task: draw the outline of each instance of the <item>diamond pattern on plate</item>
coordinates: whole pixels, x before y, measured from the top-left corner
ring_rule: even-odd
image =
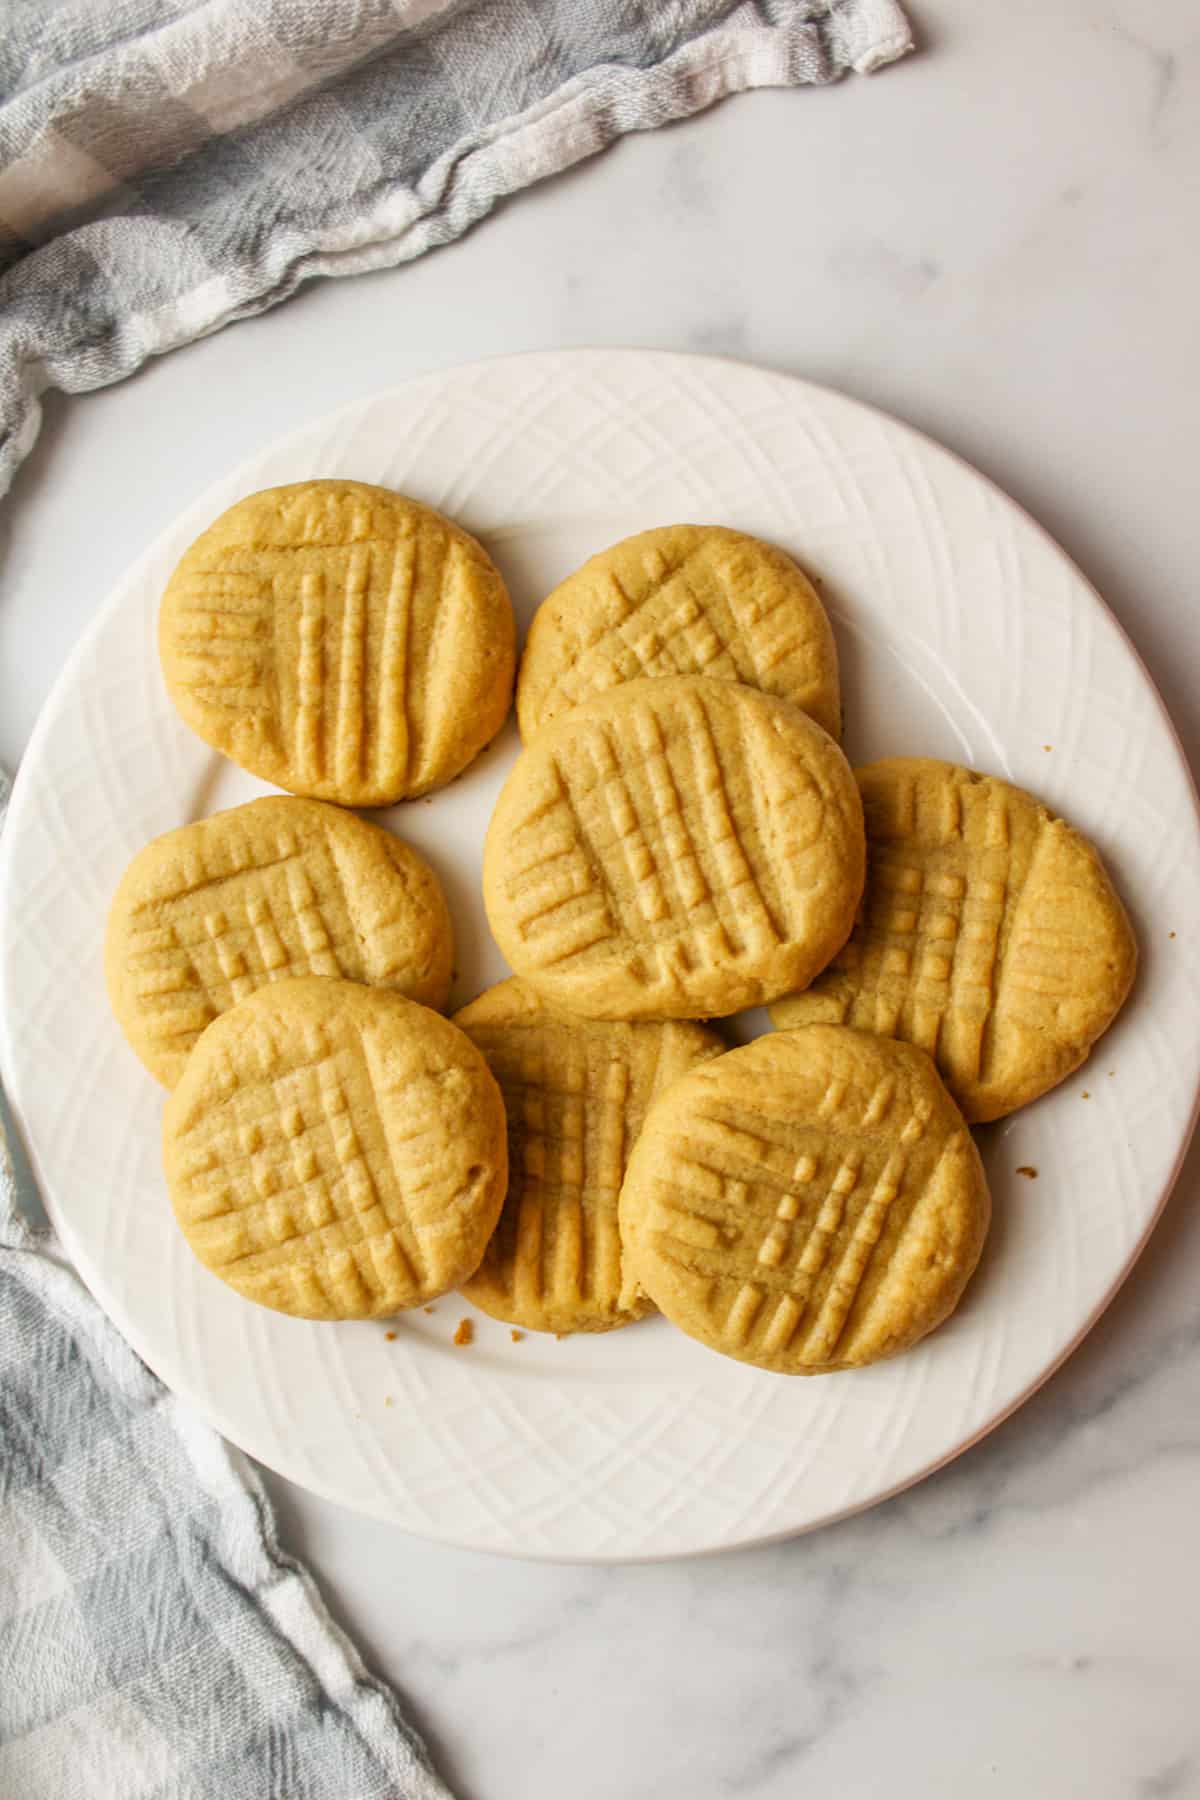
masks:
[[[207,493],[130,571],[63,672],[24,761],[0,855],[0,1041],[5,1077],[55,1215],[87,1281],[146,1359],[234,1440],[301,1483],[423,1534],[533,1557],[651,1558],[788,1534],[862,1505],[910,1481],[982,1432],[1050,1370],[1121,1278],[1163,1199],[1192,1115],[1200,1061],[1200,939],[1185,930],[1200,882],[1195,794],[1158,700],[1117,626],[1064,555],[989,483],[914,432],[839,396],[759,369],[656,353],[592,351],[508,358],[429,376],[350,408],[267,450]],[[149,837],[210,809],[219,764],[176,718],[161,686],[153,641],[158,596],[181,550],[226,504],[257,487],[333,472],[383,482],[452,512],[519,567],[518,613],[603,543],[654,524],[699,518],[762,534],[791,552],[824,584],[844,654],[851,753],[861,758],[905,749],[966,759],[1032,787],[1103,845],[1139,923],[1145,954],[1136,996],[1086,1074],[1026,1112],[984,1146],[1004,1222],[964,1310],[914,1354],[854,1375],[790,1381],[728,1364],[652,1320],[603,1339],[509,1343],[507,1329],[481,1318],[470,1350],[448,1343],[465,1305],[453,1297],[395,1327],[305,1325],[247,1307],[195,1262],[172,1223],[156,1166],[160,1096],[121,1043],[104,1001],[100,956],[104,906],[128,857]],[[443,849],[453,893],[478,892],[477,842],[513,743],[508,747],[401,828],[457,820]],[[1086,1207],[1041,1205],[1010,1172],[1026,1160],[1043,1169],[1039,1190],[1087,1193]]]

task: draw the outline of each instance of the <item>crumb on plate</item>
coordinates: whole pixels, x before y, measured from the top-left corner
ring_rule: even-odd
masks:
[[[396,1340],[397,1334],[395,1330],[389,1330],[385,1332],[385,1341],[392,1342]]]
[[[474,1334],[473,1322],[468,1318],[463,1318],[459,1323],[453,1337],[453,1343],[457,1346],[468,1346],[473,1342]]]
[[[523,1340],[524,1332],[514,1328],[510,1332],[510,1338],[513,1343],[517,1343]]]
[[[1037,1178],[1038,1174],[1037,1168],[1032,1165],[1023,1165],[1016,1168],[1016,1174],[1032,1180]]]

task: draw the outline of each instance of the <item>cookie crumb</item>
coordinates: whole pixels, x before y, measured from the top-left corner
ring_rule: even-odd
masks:
[[[453,1336],[453,1343],[457,1346],[469,1346],[474,1340],[474,1329],[472,1321],[468,1318],[462,1318]]]
[[[392,1342],[396,1340],[397,1334],[395,1330],[389,1330],[385,1332],[385,1341]]]
[[[1084,1090],[1081,1096],[1083,1100],[1088,1100],[1091,1096],[1089,1090]]]
[[[1044,752],[1048,753],[1052,751],[1053,747],[1052,745],[1047,743],[1042,746]]]
[[[523,1340],[524,1334],[522,1331],[513,1328],[510,1332],[510,1338],[513,1343],[517,1343]]]
[[[1174,940],[1177,934],[1175,930],[1168,931],[1168,939]]]
[[[387,1408],[393,1405],[393,1398],[390,1394],[385,1397],[384,1403]]]
[[[1016,1174],[1032,1180],[1038,1178],[1038,1171],[1036,1167],[1032,1165],[1021,1165],[1016,1170]]]
[[[435,1308],[432,1306],[425,1306],[423,1309],[424,1313],[431,1315],[435,1312]]]

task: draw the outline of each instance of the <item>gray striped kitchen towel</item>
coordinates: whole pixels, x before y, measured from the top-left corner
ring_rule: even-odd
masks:
[[[911,48],[909,28],[897,0],[241,0],[8,0],[0,29],[0,494],[34,441],[46,388],[77,392],[114,382],[156,355],[286,299],[305,279],[391,266],[455,238],[506,196],[599,151],[623,133],[658,126],[749,87],[829,82],[849,70],[872,71]]]

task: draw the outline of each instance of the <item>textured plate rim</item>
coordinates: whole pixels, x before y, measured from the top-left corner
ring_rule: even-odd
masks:
[[[107,1303],[104,1279],[81,1258],[73,1229],[59,1207],[38,1146],[26,1124],[9,1025],[8,927],[13,851],[30,783],[26,776],[52,732],[78,670],[140,576],[177,533],[182,520],[205,505],[212,494],[270,456],[303,444],[313,433],[408,392],[416,385],[475,375],[513,363],[574,365],[613,360],[719,367],[773,379],[856,412],[946,460],[1020,518],[1048,553],[1069,569],[1081,589],[1117,635],[1163,725],[1183,777],[1190,804],[1192,835],[1200,843],[1200,792],[1174,722],[1137,646],[1101,594],[1045,526],[993,479],[953,449],[884,409],[818,382],[744,359],[668,350],[594,346],[544,351],[519,351],[441,366],[366,394],[262,444],[217,481],[206,483],[122,572],[66,658],[41,709],[13,781],[5,830],[0,838],[0,1074],[12,1118],[33,1169],[47,1213],[81,1280],[113,1323],[122,1310]],[[308,1473],[301,1477],[244,1442],[240,1427],[228,1423],[221,1408],[193,1397],[183,1385],[163,1384],[245,1454],[297,1485],[348,1510],[385,1521],[411,1537],[516,1560],[571,1565],[649,1564],[778,1543],[853,1517],[912,1488],[959,1457],[1008,1420],[1062,1368],[1108,1309],[1140,1258],[1173,1192],[1200,1118],[1200,1060],[1192,1070],[1192,1108],[1178,1140],[1173,1161],[1139,1235],[1113,1279],[1060,1351],[1013,1397],[964,1438],[896,1482],[860,1500],[804,1521],[672,1549],[578,1553],[479,1542],[478,1538],[399,1521],[388,1507],[354,1502]],[[123,1322],[116,1327],[157,1376],[158,1371],[137,1327]]]

